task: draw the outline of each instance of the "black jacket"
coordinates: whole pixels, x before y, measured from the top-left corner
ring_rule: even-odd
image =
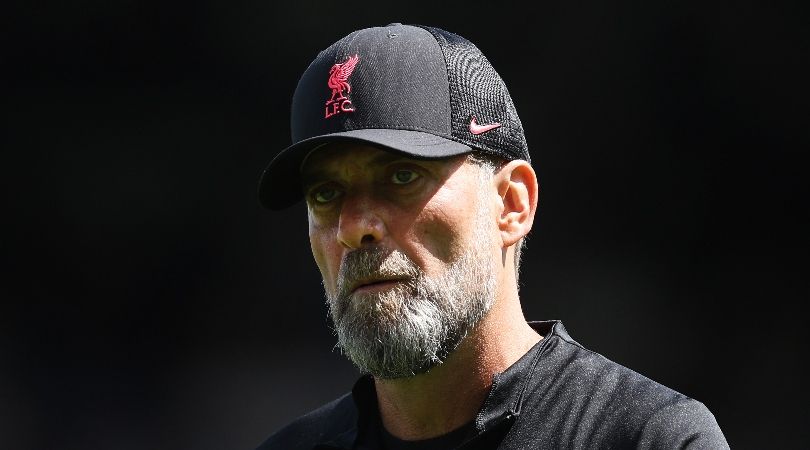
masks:
[[[672,390],[581,346],[568,335],[560,321],[530,323],[544,338],[507,370],[495,376],[490,392],[475,420],[475,432],[459,449],[620,449],[631,448],[648,449],[674,448],[726,449],[728,445],[712,413],[701,403]],[[270,437],[258,450],[283,449],[380,449],[380,427],[373,382],[370,377],[363,377],[356,383],[352,392],[298,419]]]

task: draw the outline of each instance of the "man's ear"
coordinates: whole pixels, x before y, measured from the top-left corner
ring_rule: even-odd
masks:
[[[498,220],[498,224],[504,247],[512,246],[531,231],[538,202],[539,189],[536,175],[530,164],[523,160],[513,160],[502,167],[496,174],[495,178],[499,196],[502,202],[503,209]]]

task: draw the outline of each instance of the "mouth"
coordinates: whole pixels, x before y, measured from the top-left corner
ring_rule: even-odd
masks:
[[[399,284],[407,281],[407,278],[379,278],[377,279],[360,280],[352,285],[350,292],[351,294],[358,293],[380,292],[391,288]]]

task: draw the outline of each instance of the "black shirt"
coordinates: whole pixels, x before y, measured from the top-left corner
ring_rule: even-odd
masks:
[[[572,339],[559,321],[529,323],[544,338],[507,370],[494,376],[491,389],[475,420],[471,437],[456,448],[465,450],[482,449],[560,449],[569,448],[658,449],[662,448],[725,449],[728,445],[712,413],[701,403],[651,380],[596,353],[588,350]],[[353,449],[376,450],[383,448],[373,380],[367,376],[358,380],[352,392],[298,419],[271,436],[257,450],[285,449]]]
[[[476,433],[474,422],[471,422],[459,428],[443,435],[428,439],[413,441],[402,440],[390,434],[384,427],[380,426],[379,430],[381,434],[382,450],[444,450],[456,448]]]

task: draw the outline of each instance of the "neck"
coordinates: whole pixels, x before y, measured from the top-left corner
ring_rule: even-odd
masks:
[[[427,373],[408,378],[391,380],[375,379],[377,398],[383,424],[390,434],[405,440],[418,440],[431,438],[453,431],[474,419],[487,396],[495,374],[502,372],[514,363],[542,338],[526,322],[520,307],[516,285],[512,283],[513,288],[499,294],[495,303],[490,310],[445,362],[433,368]]]

